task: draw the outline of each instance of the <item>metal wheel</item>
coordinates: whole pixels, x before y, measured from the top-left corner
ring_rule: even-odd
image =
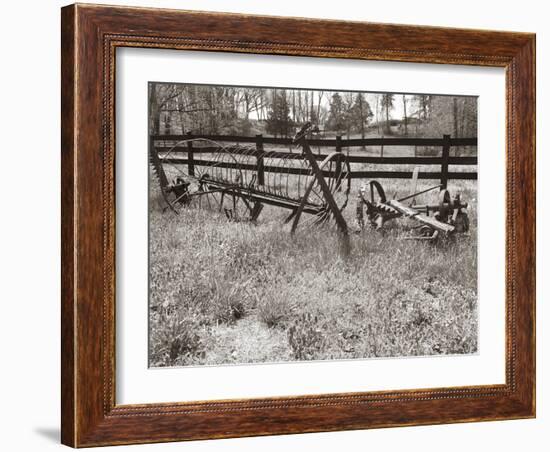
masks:
[[[469,219],[468,215],[464,212],[460,212],[456,215],[456,219],[454,221],[455,231],[459,233],[464,233],[469,231],[469,225],[470,227]]]
[[[150,161],[153,172],[160,184],[162,196],[167,207],[178,215],[183,207],[192,207],[205,208],[222,211],[231,219],[244,218],[244,213],[247,209],[246,204],[239,201],[238,196],[231,196],[230,200],[226,199],[224,190],[218,186],[210,184],[215,174],[215,180],[221,181],[227,185],[238,184],[242,177],[242,173],[238,166],[234,155],[224,147],[218,147],[209,159],[208,164],[196,165],[190,174],[189,165],[178,163],[173,154],[176,149],[189,142],[213,145],[218,143],[205,139],[180,140],[161,156],[154,150],[150,149]],[[227,169],[228,164],[236,168],[231,171]]]
[[[321,225],[330,221],[333,215],[328,203],[320,188],[318,180],[314,174],[310,174],[308,183],[300,204],[293,215],[294,221],[292,227],[292,232],[294,232],[299,224],[303,228]],[[331,194],[336,203],[338,210],[341,212],[347,205],[351,188],[351,171],[348,159],[342,152],[334,152],[325,158],[319,167],[322,172]],[[307,215],[302,219],[304,213]]]
[[[367,204],[367,218],[370,224],[377,229],[381,229],[385,221],[384,214],[384,208],[383,204],[385,204],[387,199],[385,192],[380,182],[373,180],[368,183],[369,189],[367,194],[369,198],[369,202]]]
[[[378,181],[374,180],[373,180],[369,182],[370,192],[370,201],[372,204],[385,203],[386,201],[386,196],[384,190],[382,186]]]
[[[448,218],[452,211],[451,199],[450,192],[446,189],[442,189],[439,194],[439,210],[437,216],[438,221],[448,222]]]
[[[250,221],[254,204],[244,196],[240,196],[234,192],[231,193],[221,192],[221,194],[212,195],[219,199],[219,208],[226,216],[228,220],[237,222],[246,221]]]

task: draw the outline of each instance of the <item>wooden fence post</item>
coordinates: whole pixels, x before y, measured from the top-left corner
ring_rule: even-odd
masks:
[[[335,188],[339,191],[341,191],[341,186],[340,181],[339,181],[342,170],[341,157],[340,157],[336,160],[336,164],[335,173],[333,177],[335,177],[337,181],[337,184]],[[342,152],[341,140],[341,136],[339,135],[337,136],[336,137],[336,150],[337,154]]]
[[[195,174],[194,158],[193,145],[191,140],[192,136],[191,131],[187,133],[187,138],[189,141],[187,142],[188,154],[188,173],[190,176],[194,176]]]
[[[450,135],[443,135],[444,145],[443,143],[442,152],[441,175],[441,184],[443,189],[447,189],[448,175],[448,166],[450,147],[451,143],[450,142]]]
[[[256,136],[256,152],[257,174],[257,185],[263,186],[265,182],[264,163],[264,158],[263,137],[261,133]]]

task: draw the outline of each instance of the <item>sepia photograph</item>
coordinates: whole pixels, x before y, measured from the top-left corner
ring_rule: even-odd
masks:
[[[186,84],[154,81],[148,85],[148,188],[149,367],[167,367],[461,355],[478,353],[478,98],[469,95],[305,89],[301,88]]]

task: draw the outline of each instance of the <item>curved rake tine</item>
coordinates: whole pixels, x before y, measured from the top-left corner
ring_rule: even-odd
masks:
[[[302,229],[308,228],[312,226],[316,226],[319,219],[319,214],[309,214],[307,218],[300,222],[300,225]]]

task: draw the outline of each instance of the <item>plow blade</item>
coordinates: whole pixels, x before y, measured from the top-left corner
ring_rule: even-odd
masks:
[[[437,220],[434,218],[422,215],[416,210],[403,204],[396,200],[392,200],[388,203],[394,208],[405,216],[414,219],[419,222],[429,226],[433,228],[442,232],[449,233],[454,231],[454,226],[448,224]]]

